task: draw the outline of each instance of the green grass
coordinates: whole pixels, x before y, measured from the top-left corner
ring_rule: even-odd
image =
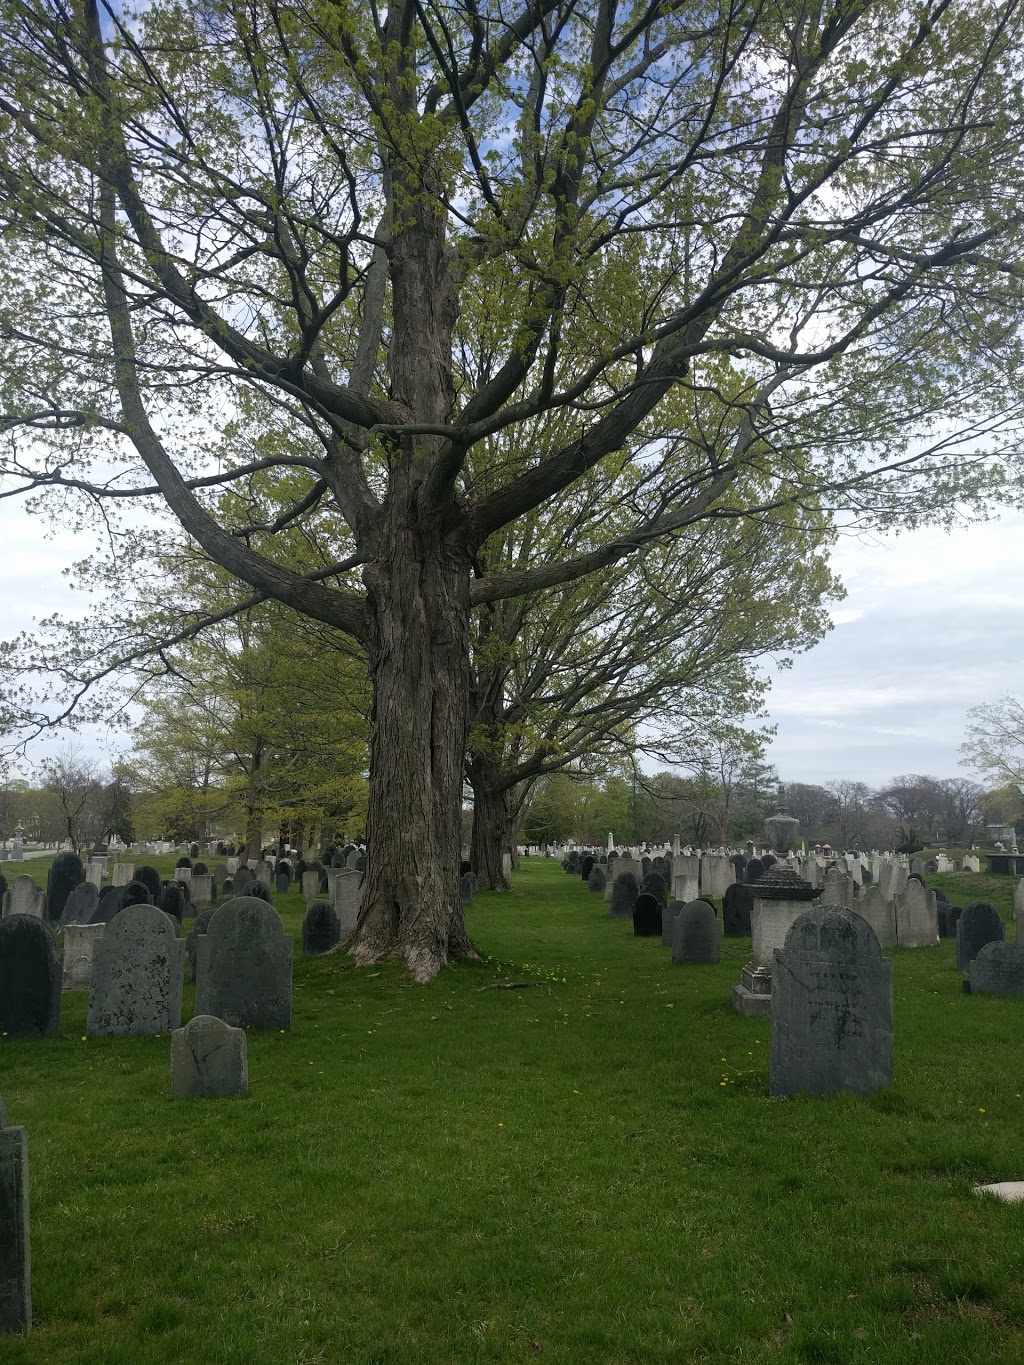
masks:
[[[428,987],[413,987],[398,966],[355,972],[343,955],[296,960],[292,1033],[249,1035],[250,1098],[239,1102],[171,1102],[168,1039],[83,1039],[86,996],[66,994],[61,1038],[0,1045],[0,1085],[12,1119],[30,1130],[35,1331],[25,1340],[0,1344],[0,1361],[104,1365],[190,1361],[277,1365],[549,1361],[656,1365],[694,1361],[992,1362],[1024,1360],[1024,1210],[972,1196],[971,1183],[1024,1177],[1023,1001],[963,996],[950,942],[932,950],[895,951],[896,1089],[869,1099],[771,1101],[767,1096],[768,1022],[739,1018],[728,1003],[750,943],[725,939],[720,967],[675,969],[657,940],[637,940],[579,880],[535,859],[519,871],[513,895],[481,895],[468,920],[486,961],[447,971]],[[304,906],[296,892],[277,900],[289,930],[297,934]],[[975,898],[974,878],[957,877],[956,902]],[[480,989],[506,981],[530,981],[526,990]]]

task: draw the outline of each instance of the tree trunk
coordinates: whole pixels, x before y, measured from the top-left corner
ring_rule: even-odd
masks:
[[[428,981],[442,966],[459,957],[476,956],[465,930],[459,885],[462,779],[468,719],[470,562],[464,548],[446,539],[436,517],[418,518],[414,493],[401,510],[392,499],[384,551],[364,570],[369,612],[367,649],[373,693],[366,871],[359,921],[350,948],[358,963],[369,964],[392,956],[404,959],[416,981]]]
[[[510,887],[503,867],[503,854],[511,852],[512,822],[510,794],[507,788],[499,790],[489,788],[486,777],[488,763],[475,758],[470,767],[470,780],[473,786],[474,800],[470,862],[477,879],[477,889],[508,891]]]
[[[262,855],[262,836],[263,814],[261,806],[250,805],[247,810],[245,845],[245,859],[259,859]]]

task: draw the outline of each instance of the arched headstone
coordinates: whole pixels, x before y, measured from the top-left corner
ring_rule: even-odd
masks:
[[[13,913],[0,920],[0,1032],[23,1037],[55,1036],[59,1033],[61,1001],[62,969],[53,932],[41,917]]]
[[[212,1014],[237,1027],[260,1029],[290,1029],[292,988],[292,944],[275,909],[256,897],[244,896],[229,900],[214,913],[205,935],[198,939],[196,1002],[196,1013]]]
[[[126,906],[110,921],[94,954],[93,975],[88,1014],[88,1033],[99,1036],[150,1035],[168,1032],[180,1026],[185,942],[177,937],[175,924],[156,906],[138,904]]]

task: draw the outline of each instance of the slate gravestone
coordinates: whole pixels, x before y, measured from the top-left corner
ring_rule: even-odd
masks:
[[[58,1036],[60,1025],[62,967],[52,930],[40,917],[17,914],[0,919],[0,1032],[22,1037]]]
[[[640,859],[641,875],[641,879],[642,879],[649,875],[652,869],[652,861],[650,857],[645,855]]]
[[[99,893],[95,910],[89,923],[109,923],[123,906],[123,897],[125,888],[117,888],[109,887],[104,889]]]
[[[214,869],[212,874],[214,886],[214,895],[216,895],[218,888],[222,888],[231,875],[225,863],[219,863]]]
[[[663,907],[661,912],[662,924],[661,942],[663,947],[671,948],[674,922],[677,915],[684,905],[683,901],[673,900],[667,906]]]
[[[641,884],[641,893],[653,895],[658,900],[659,906],[667,905],[667,887],[665,879],[657,872],[652,871],[645,875]]]
[[[122,908],[131,905],[149,905],[153,903],[149,890],[143,883],[136,881],[131,881],[123,887],[117,889],[119,893]]]
[[[604,870],[600,864],[595,864],[590,873],[587,882],[589,891],[595,893],[603,893],[606,883],[606,875]]]
[[[956,935],[956,926],[962,911],[963,907],[950,905],[947,901],[938,900],[937,905],[937,913],[940,938],[955,939]],[[1022,941],[1018,934],[1018,942]]]
[[[161,889],[156,903],[159,908],[173,917],[180,926],[186,909],[187,902],[182,884],[172,881],[165,884]]]
[[[292,944],[276,911],[257,897],[238,897],[222,905],[215,913],[204,936],[198,939],[196,1002],[196,1013],[214,1015],[237,1027],[260,1029],[290,1029],[291,1017],[292,979]]]
[[[0,1096],[0,1335],[28,1333],[31,1326],[29,1188],[27,1131],[24,1127],[9,1126],[4,1102]]]
[[[102,924],[82,924],[70,923],[63,930],[62,991],[84,991],[90,989],[96,947],[104,935],[106,926]]]
[[[207,1015],[197,1015],[185,1026],[171,1033],[171,1098],[229,1098],[244,1097],[248,1092],[246,1035],[243,1029],[231,1026],[219,1018]]]
[[[268,861],[262,859],[257,862],[256,868],[254,870],[255,880],[265,887],[269,889],[273,873],[273,869]]]
[[[162,878],[155,868],[149,865],[144,865],[136,869],[134,880],[145,885],[153,899],[153,905],[158,903],[163,885]]]
[[[50,924],[56,924],[60,921],[69,897],[78,886],[84,882],[85,874],[82,862],[76,853],[69,851],[59,853],[54,859],[47,874],[46,903],[46,918]]]
[[[897,941],[896,910],[894,902],[885,900],[878,886],[867,886],[855,901],[854,910],[869,923],[876,935],[882,948],[894,946]]]
[[[251,869],[245,866],[240,866],[236,871],[233,877],[233,888],[237,896],[242,896],[247,895],[250,887],[254,884],[255,880]]]
[[[198,861],[193,864],[192,873],[192,880],[199,876],[206,876],[210,875],[207,865],[203,861]]]
[[[96,909],[99,894],[94,884],[87,881],[78,884],[68,897],[62,912],[58,928],[64,930],[69,923],[83,925],[89,923]]]
[[[461,902],[463,906],[471,906],[474,900],[476,887],[476,877],[471,870],[461,875],[460,882],[460,888]]]
[[[14,881],[10,892],[8,914],[13,915],[26,915],[43,919],[45,909],[45,896],[36,885],[33,878],[27,874],[21,874]]]
[[[176,873],[181,870],[184,869],[191,872],[192,866],[192,861],[190,857],[185,854],[176,861],[175,868]]]
[[[304,955],[319,955],[328,951],[340,942],[341,932],[338,917],[330,901],[315,900],[308,906],[302,927],[302,951]]]
[[[191,980],[195,984],[197,977],[198,938],[207,932],[209,923],[215,912],[211,907],[199,913],[185,940],[190,969]]]
[[[303,872],[301,879],[301,888],[304,898],[308,901],[316,899],[319,893],[321,875],[319,869],[308,869]]]
[[[724,934],[729,937],[748,937],[751,933],[751,912],[756,891],[755,887],[745,883],[737,882],[728,887],[723,898],[723,920],[722,925]]]
[[[343,866],[349,870],[358,870],[358,866],[360,854],[358,849],[354,849],[348,854]],[[332,858],[332,866],[335,865]]]
[[[87,1020],[87,1033],[98,1036],[153,1035],[168,1032],[180,1026],[185,942],[177,937],[175,926],[163,911],[151,905],[128,905],[111,920],[94,953],[93,974]]]
[[[342,937],[346,937],[356,929],[361,904],[362,891],[361,886],[362,879],[361,874],[354,870],[343,870],[335,874],[332,891],[334,908],[337,914]]]
[[[1000,941],[991,941],[983,946],[969,965],[969,980],[964,983],[965,991],[970,994],[983,994],[1024,995],[1024,946]]]
[[[622,872],[616,876],[612,889],[610,912],[610,917],[616,917],[623,918],[632,916],[634,907],[639,895],[639,885],[635,876],[630,872]]]
[[[291,880],[288,872],[277,871],[275,877],[275,887],[277,894],[286,894],[290,890]]]
[[[700,898],[683,907],[675,918],[672,942],[672,960],[674,965],[716,965],[721,959],[721,926],[711,905]]]
[[[852,909],[855,891],[853,880],[845,871],[837,866],[832,866],[825,871],[821,900],[822,906],[830,906],[848,909]]]
[[[892,964],[883,958],[878,940],[869,924],[859,915],[838,907],[815,906],[798,916],[787,933],[784,947],[775,951],[771,1008],[770,1095],[789,1096],[804,1091],[821,1097],[846,1090],[865,1095],[893,1085],[893,1003]]]
[[[998,913],[990,904],[982,902],[971,902],[962,912],[956,925],[956,963],[958,971],[967,972],[971,961],[976,958],[986,943],[1004,941],[1005,935],[1003,922]]]
[[[355,869],[361,873],[365,871],[367,863],[365,854],[360,853],[356,861]],[[505,854],[503,857],[503,870],[505,873],[506,879],[511,876],[511,868],[509,862],[509,855]]]
[[[636,899],[633,910],[633,927],[635,936],[661,936],[661,905],[655,896],[649,893],[641,893]]]
[[[586,855],[579,866],[580,875],[582,880],[588,880],[592,869],[595,866],[596,860],[592,855]]]

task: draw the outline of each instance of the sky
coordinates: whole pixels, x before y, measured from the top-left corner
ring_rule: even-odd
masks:
[[[899,773],[918,772],[943,777],[964,775],[958,755],[969,707],[1024,689],[1024,513],[1006,512],[1000,520],[948,533],[935,529],[867,539],[842,537],[832,560],[849,593],[833,610],[834,628],[819,646],[797,658],[791,670],[775,672],[767,710],[779,731],[768,756],[784,781],[820,782],[843,777],[880,786]],[[53,611],[102,610],[102,604],[69,591],[61,569],[88,551],[88,542],[28,515],[17,498],[0,502],[0,638],[9,638]],[[78,741],[86,751],[104,760],[126,747],[126,735],[86,731]],[[29,751],[35,761],[68,741],[56,739]]]

